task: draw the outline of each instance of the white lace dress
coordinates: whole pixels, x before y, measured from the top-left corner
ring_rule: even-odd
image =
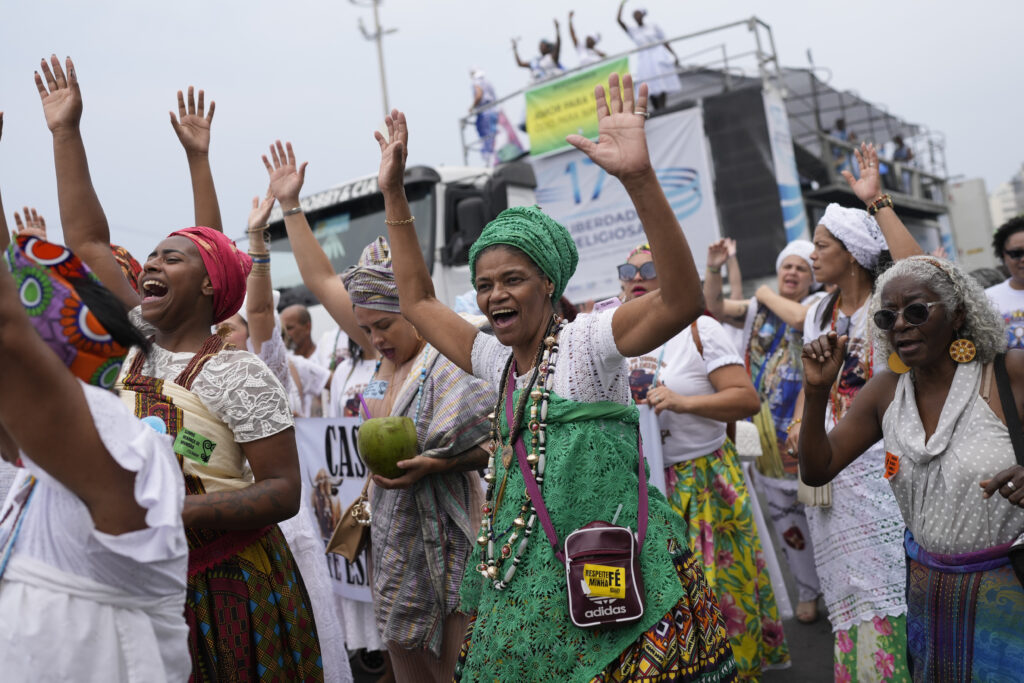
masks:
[[[832,481],[833,505],[829,508],[806,508],[815,554],[816,566],[834,632],[845,630],[876,617],[906,615],[905,582],[905,552],[903,546],[904,522],[891,488],[883,475],[885,452],[883,442],[879,440]],[[867,307],[867,303],[849,317],[839,312],[836,321],[836,331],[850,335],[843,373],[862,373],[865,364],[860,361],[865,354],[870,357]],[[804,341],[814,340],[831,329],[831,320],[820,325],[820,305],[810,307],[804,326]],[[826,416],[826,429],[831,430],[835,423],[830,402]],[[875,370],[884,368],[884,363],[878,363]]]

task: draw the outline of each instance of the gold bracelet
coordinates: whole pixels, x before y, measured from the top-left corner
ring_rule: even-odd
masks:
[[[788,427],[786,431],[788,435],[794,427],[802,422],[802,418],[797,418],[793,420],[792,420]]]
[[[251,271],[251,274],[256,275],[270,275],[270,264],[253,264]]]
[[[269,223],[266,223],[261,226],[255,227],[251,227],[247,228],[247,233],[252,233],[263,232],[269,228]]]
[[[416,220],[414,216],[410,216],[409,218],[401,220],[396,221],[392,221],[385,218],[385,223],[392,226],[403,225],[412,223]]]

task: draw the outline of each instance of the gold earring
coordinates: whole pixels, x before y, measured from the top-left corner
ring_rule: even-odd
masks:
[[[909,366],[906,365],[899,356],[897,352],[893,351],[889,356],[887,360],[887,364],[890,370],[896,374],[904,374],[910,370]]]
[[[975,359],[977,352],[976,346],[971,340],[964,338],[960,338],[953,341],[949,348],[949,354],[952,359],[958,363],[969,363]]]

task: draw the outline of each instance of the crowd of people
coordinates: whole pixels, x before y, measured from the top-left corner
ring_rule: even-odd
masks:
[[[214,106],[190,88],[170,120],[187,156],[197,225],[172,232],[140,263],[114,243],[91,178],[81,130],[82,96],[74,63],[44,59],[35,78],[53,147],[64,246],[51,241],[43,219],[27,207],[10,228],[0,215],[0,452],[14,474],[0,517],[0,661],[11,680],[212,681],[351,681],[346,649],[385,650],[392,679],[400,681],[757,681],[770,669],[787,667],[800,630],[785,632],[766,557],[774,540],[756,521],[760,494],[798,590],[797,621],[815,622],[821,597],[833,632],[835,681],[1013,680],[1024,643],[1024,563],[1017,554],[1024,531],[1024,334],[1024,220],[1016,218],[997,230],[993,246],[1011,276],[986,291],[954,262],[922,253],[886,193],[875,147],[862,143],[843,174],[864,209],[828,205],[809,240],[791,241],[776,257],[777,282],[744,299],[734,241],[712,243],[703,282],[684,234],[651,166],[644,129],[652,93],[615,73],[594,92],[599,138],[570,135],[566,140],[624,186],[648,239],[623,255],[620,295],[583,314],[562,297],[580,258],[568,230],[537,207],[509,207],[488,224],[468,252],[477,315],[456,312],[436,297],[403,185],[410,134],[405,114],[395,109],[377,134],[385,224],[354,265],[337,274],[310,227],[299,199],[307,172],[290,144],[275,140],[263,158],[269,189],[251,202],[248,254],[224,235],[208,154]],[[401,476],[367,478],[372,603],[336,602],[325,574],[323,537],[338,521],[313,511],[299,475],[295,417],[409,417],[416,429],[416,456],[399,462]],[[304,283],[339,326],[314,342],[308,309],[276,300],[265,229],[276,202]],[[666,490],[649,485],[637,404],[653,410],[660,434]],[[733,423],[751,421],[762,446],[751,478],[737,456]],[[637,9],[630,29],[638,42],[656,34]],[[629,547],[611,547],[615,530],[628,527]],[[571,541],[594,530],[603,535],[597,547]],[[545,52],[557,65],[560,40]]]

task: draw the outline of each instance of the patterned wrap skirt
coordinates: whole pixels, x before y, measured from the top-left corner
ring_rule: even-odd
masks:
[[[785,667],[790,659],[772,585],[763,559],[761,542],[751,507],[751,501],[733,443],[727,438],[721,448],[708,455],[667,467],[665,473],[668,503],[687,522],[691,551],[702,563],[704,573],[718,600],[741,680],[758,680],[765,669]]]
[[[189,629],[189,648],[193,669],[190,683],[259,682],[306,682],[323,681],[323,666],[311,604],[294,559],[282,533],[276,524],[263,529],[225,532],[186,528],[190,551],[185,614]],[[202,486],[194,477],[186,476],[186,486],[190,493]]]
[[[594,678],[591,683],[724,683],[738,680],[735,663],[720,614],[716,608],[714,594],[705,580],[696,557],[687,550],[679,548],[673,541],[670,550],[674,555],[673,564],[681,584],[686,588],[687,595]],[[463,682],[464,666],[471,646],[475,617],[471,617],[455,671],[454,682]]]
[[[908,530],[904,539],[907,552],[907,591],[908,613],[906,626],[911,673],[914,681],[1004,681],[1021,680],[1021,670],[1024,665],[1024,591],[1008,561],[1007,545],[960,555],[940,555],[928,553],[915,542]]]

